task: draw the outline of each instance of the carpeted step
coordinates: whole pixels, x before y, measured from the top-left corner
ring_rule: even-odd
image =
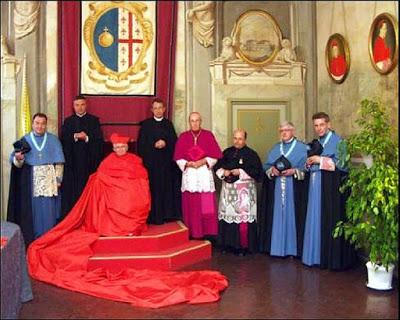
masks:
[[[139,236],[124,236],[100,237],[92,246],[95,256],[97,254],[130,253],[151,252],[161,251],[184,243],[188,241],[189,235],[187,227],[180,221],[176,221],[160,225],[148,225],[148,230]]]
[[[127,268],[161,270],[175,270],[185,266],[197,263],[211,258],[211,242],[204,240],[191,240],[165,250],[142,252],[129,253],[125,252],[119,253],[97,253],[88,259],[88,270],[93,270],[100,267],[106,268],[114,273]]]

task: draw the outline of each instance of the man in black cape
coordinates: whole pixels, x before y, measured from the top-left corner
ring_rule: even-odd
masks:
[[[222,180],[222,186],[220,195],[218,212],[219,226],[219,243],[224,251],[233,250],[234,254],[244,255],[248,252],[254,253],[258,251],[257,248],[257,193],[256,182],[260,180],[262,176],[262,167],[260,159],[256,152],[246,145],[247,133],[241,129],[235,129],[233,137],[233,146],[228,148],[223,151],[223,156],[214,167],[217,177]]]
[[[85,186],[90,175],[95,172],[103,157],[103,137],[98,117],[97,117],[86,112],[87,104],[85,97],[81,95],[75,97],[73,102],[74,114],[65,119],[64,123],[61,129],[61,140],[65,157],[64,179],[62,186],[62,213],[61,220],[71,210],[79,198]]]
[[[152,102],[151,110],[154,117],[142,121],[138,139],[138,154],[143,160],[144,164],[148,171],[150,184],[151,196],[152,200],[150,213],[148,219],[148,223],[153,224],[162,224],[168,221],[181,219],[182,215],[181,206],[181,174],[179,169],[173,159],[174,150],[177,137],[173,124],[167,119],[164,116],[166,109],[162,100],[156,97]]]

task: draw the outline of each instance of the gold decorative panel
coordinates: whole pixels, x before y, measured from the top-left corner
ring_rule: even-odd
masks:
[[[245,103],[243,102],[232,102],[232,113],[230,131],[231,132],[236,128],[242,128],[246,130],[248,135],[247,140],[248,146],[256,151],[260,157],[261,161],[264,162],[267,153],[279,139],[278,128],[280,122],[286,119],[287,113],[287,104],[283,102],[274,103],[268,102]]]

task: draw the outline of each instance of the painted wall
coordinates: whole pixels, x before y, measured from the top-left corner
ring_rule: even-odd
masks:
[[[358,130],[354,123],[360,103],[364,98],[381,97],[382,101],[393,108],[392,119],[394,128],[398,128],[398,66],[388,75],[382,75],[376,72],[371,63],[368,50],[368,38],[371,24],[376,16],[386,11],[394,16],[398,22],[398,3],[393,1],[354,1],[350,2],[340,1],[318,1],[316,10],[317,42],[317,57],[318,67],[317,71],[318,83],[318,111],[324,111],[331,115],[333,128],[344,137]],[[335,33],[340,33],[345,37],[349,44],[351,60],[350,70],[347,79],[341,84],[334,83],[329,76],[325,64],[325,47],[329,36]]]
[[[282,36],[291,38],[292,29],[291,28],[291,1],[216,1],[214,15],[215,13],[214,46],[203,48],[193,36],[192,24],[185,19],[187,10],[193,6],[193,2],[187,1],[180,1],[179,5],[177,43],[175,83],[175,96],[173,120],[178,134],[188,128],[187,115],[194,110],[202,113],[203,127],[209,129],[213,126],[211,96],[211,79],[209,69],[209,62],[220,54],[222,38],[230,34],[236,21],[241,14],[249,10],[258,9],[264,10],[270,13],[277,21],[282,31]]]

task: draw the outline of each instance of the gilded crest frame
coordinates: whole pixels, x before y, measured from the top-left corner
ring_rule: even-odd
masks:
[[[83,32],[84,40],[90,52],[91,60],[89,64],[89,68],[96,71],[101,75],[105,76],[117,82],[128,80],[130,83],[135,82],[137,83],[143,81],[147,76],[146,72],[141,79],[129,80],[129,76],[139,74],[147,69],[147,64],[143,62],[147,51],[151,44],[154,36],[152,23],[143,17],[143,12],[147,10],[147,6],[144,4],[139,2],[111,1],[103,2],[99,1],[88,4],[91,12],[90,16],[86,20],[83,27]],[[142,28],[143,32],[143,48],[141,51],[136,63],[123,72],[117,72],[106,67],[101,61],[96,52],[93,40],[94,36],[94,29],[99,18],[107,11],[116,8],[123,8],[133,13],[137,17],[138,21]]]
[[[268,64],[274,61],[275,58],[281,48],[282,34],[280,27],[274,17],[267,12],[262,10],[250,10],[241,14],[234,25],[231,36],[233,40],[233,45],[240,58],[247,63],[253,66],[260,67]],[[253,51],[264,51],[264,54],[251,53]],[[245,45],[241,41],[242,37],[247,39]],[[256,40],[256,38],[265,37],[265,33],[267,35],[265,39],[260,40]],[[271,41],[274,46],[271,53]],[[261,30],[256,27],[261,25]],[[269,51],[268,55],[265,51]]]
[[[368,49],[371,63],[375,70],[379,73],[383,75],[389,74],[396,67],[398,60],[398,36],[398,24],[395,17],[386,12],[382,13],[375,17],[371,25],[368,40]],[[374,46],[375,42],[379,35],[379,25],[382,21],[386,22],[387,29],[387,33],[385,37],[385,42],[389,44],[389,48],[391,49],[390,60],[391,62],[389,67],[380,68],[374,58]]]
[[[350,51],[348,43],[344,37],[340,33],[335,33],[330,36],[326,44],[325,53],[325,60],[327,71],[329,75],[333,82],[340,84],[344,82],[349,72],[351,63]],[[331,69],[332,55],[332,44],[335,40],[338,45],[339,54],[340,54],[344,57],[346,68],[345,72],[342,76],[338,77],[333,74]]]

